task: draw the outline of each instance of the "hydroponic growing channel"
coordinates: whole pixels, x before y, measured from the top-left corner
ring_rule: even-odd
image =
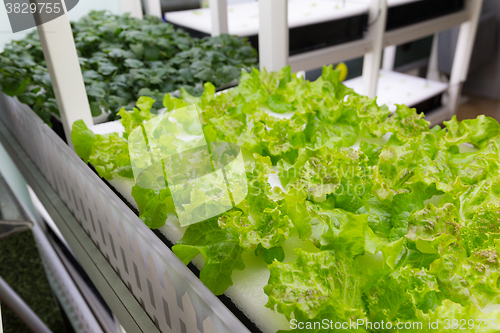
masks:
[[[447,331],[445,322],[462,321],[476,332],[489,330],[467,320],[474,316],[494,323],[500,316],[497,310],[499,264],[497,256],[498,222],[498,187],[500,126],[494,119],[485,117],[459,122],[454,118],[441,127],[432,127],[414,110],[399,105],[393,116],[386,106],[378,107],[374,100],[359,95],[339,82],[339,72],[325,66],[321,78],[312,83],[295,77],[287,67],[279,73],[257,72],[243,73],[238,87],[218,95],[209,83],[199,99],[184,92],[179,99],[166,96],[164,103],[168,117],[189,104],[197,104],[206,142],[227,142],[240,145],[245,158],[248,196],[233,209],[205,221],[182,227],[176,217],[188,212],[193,219],[208,212],[198,201],[207,200],[218,205],[217,183],[203,183],[201,189],[205,196],[201,198],[189,188],[185,188],[183,208],[173,208],[173,189],[144,189],[135,183],[126,141],[137,126],[155,117],[149,110],[154,100],[141,97],[134,111],[121,111],[121,124],[99,125],[94,129],[102,134],[114,126],[119,132],[96,135],[81,122],[74,123],[72,138],[77,153],[96,168],[139,212],[140,219],[151,228],[158,228],[173,245],[172,251],[187,265],[192,259],[200,269],[200,280],[216,295],[224,293],[265,333],[306,325],[313,332],[338,331],[334,323],[354,322],[361,323],[354,331],[365,332],[388,331],[402,322],[423,323],[422,330],[431,332],[428,322],[442,321],[439,331]],[[370,323],[382,323],[386,323],[385,329],[370,329]]]
[[[75,219],[97,247],[92,258],[102,255],[119,277],[110,287],[117,294],[122,282],[152,321],[146,331],[181,332],[218,332],[273,331],[311,326],[310,331],[338,331],[347,321],[379,323],[379,328],[360,325],[356,331],[381,331],[380,323],[423,323],[422,331],[446,331],[460,325],[473,332],[496,330],[498,261],[496,255],[497,226],[498,123],[487,117],[461,122],[451,119],[444,128],[432,127],[413,110],[398,105],[393,116],[385,106],[379,107],[374,100],[356,94],[339,82],[339,73],[327,67],[319,80],[313,83],[297,78],[287,68],[278,73],[246,71],[238,88],[216,95],[214,85],[205,85],[201,97],[192,96],[186,89],[180,91],[180,98],[166,96],[132,97],[138,108],[120,111],[122,120],[88,128],[81,122],[75,123],[71,139],[77,153],[114,187],[115,193],[66,145],[24,105],[3,95],[2,119],[37,166],[27,173],[40,175],[32,184],[49,183],[42,191],[59,198],[71,212],[65,219]],[[180,212],[170,188],[145,188],[137,187],[128,143],[135,130],[170,116],[192,132],[189,123],[169,112],[185,109],[199,108],[199,121],[207,146],[222,141],[239,147],[245,163],[243,171],[247,185],[246,196],[231,209],[199,223],[184,225],[180,216],[207,217],[199,202],[208,201],[219,212],[218,183],[203,183],[204,200],[181,187],[180,195],[184,200]],[[2,124],[1,140],[16,148]],[[165,186],[176,181],[163,173]],[[234,304],[214,296],[223,292]],[[232,162],[234,155],[222,154],[222,160]],[[443,324],[436,329],[427,325],[439,320]],[[184,265],[192,260],[196,266],[188,270]],[[65,236],[77,233],[65,228]],[[153,234],[150,228],[160,228]]]

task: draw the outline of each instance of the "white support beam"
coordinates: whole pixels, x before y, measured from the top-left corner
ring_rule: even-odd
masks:
[[[227,0],[210,0],[209,5],[211,13],[211,22],[212,26],[211,33],[212,36],[218,36],[222,34],[228,34],[229,32],[228,26],[227,5]]]
[[[289,48],[288,12],[288,4],[287,0],[259,0],[259,17],[260,21],[259,34],[259,60],[261,69],[266,68],[267,71],[277,71],[288,64]]]
[[[396,45],[392,45],[384,48],[383,55],[382,68],[385,70],[393,70],[395,61],[397,47]]]
[[[466,8],[463,10],[455,13],[429,20],[385,32],[384,41],[383,45],[386,46],[395,45],[399,45],[435,34],[435,33],[452,28],[469,20],[470,15]]]
[[[70,133],[71,133],[72,124],[77,120],[82,119],[89,127],[93,125],[93,121],[79,62],[71,28],[67,14],[65,14],[55,19],[40,25],[37,28],[50,76],[61,118],[62,123],[68,144],[72,146]]]
[[[121,12],[124,13],[130,13],[130,16],[136,18],[142,19],[143,17],[142,5],[141,0],[120,0],[120,4]]]
[[[159,0],[143,0],[144,10],[146,14],[147,15],[154,16],[160,18],[162,18],[163,12],[162,14],[161,5],[161,1]]]
[[[363,90],[362,94],[372,98],[376,96],[377,83],[381,62],[383,44],[383,40],[386,22],[387,12],[387,0],[373,0],[369,10],[369,29],[367,38],[369,38],[372,42],[372,51],[364,55],[363,70]]]
[[[440,81],[440,77],[438,65],[438,34],[433,35],[433,39],[430,56],[427,70],[426,77],[429,80]]]
[[[450,119],[456,113],[459,100],[460,100],[462,86],[467,76],[471,56],[482,6],[483,0],[468,0],[467,5],[470,11],[470,16],[469,21],[461,24],[451,72],[449,87],[449,115]]]
[[[372,43],[364,37],[363,39],[315,50],[290,56],[288,62],[293,72],[304,70],[305,71],[315,69],[323,65],[332,64],[342,61],[362,56],[372,50]]]

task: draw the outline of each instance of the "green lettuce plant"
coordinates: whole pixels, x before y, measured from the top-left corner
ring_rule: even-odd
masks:
[[[249,69],[256,64],[256,52],[247,41],[236,36],[224,35],[200,39],[192,38],[186,33],[155,17],[146,17],[142,19],[131,18],[127,14],[120,16],[101,11],[93,11],[78,21],[71,23],[76,47],[93,117],[110,111],[109,120],[117,119],[117,112],[123,107],[127,107],[141,96],[149,96],[157,101],[151,111],[161,108],[164,95],[183,87],[194,95],[200,95],[203,90],[203,82],[210,82],[217,87],[225,85],[239,78],[242,69]],[[17,96],[21,102],[31,105],[34,110],[45,122],[49,122],[51,113],[58,114],[58,109],[39,38],[37,32],[32,32],[23,39],[9,43],[0,54],[0,85],[3,92],[11,96]]]
[[[199,278],[216,294],[221,294],[232,284],[231,271],[244,269],[243,252],[252,251],[269,264],[270,278],[263,291],[269,296],[267,306],[293,320],[312,323],[324,320],[397,323],[422,321],[424,331],[445,331],[446,319],[450,330],[455,322],[472,332],[487,331],[499,317],[498,311],[485,311],[500,301],[500,270],[498,254],[500,242],[500,125],[494,119],[483,116],[460,122],[454,117],[440,126],[429,128],[429,123],[416,111],[400,104],[392,115],[385,106],[378,107],[375,100],[357,94],[339,81],[339,72],[324,66],[322,76],[313,83],[293,75],[288,68],[272,73],[261,71],[243,72],[238,87],[220,94],[208,82],[201,97],[195,97],[182,88],[180,98],[165,96],[164,107],[170,110],[197,103],[205,136],[209,142],[225,141],[239,145],[245,154],[249,193],[243,202],[223,214],[188,227],[183,237],[172,249],[186,265],[199,253],[206,259]],[[125,132],[118,140],[115,134],[95,135],[80,122],[75,123],[71,137],[76,150],[84,160],[93,164],[103,178],[110,179],[118,175],[125,177],[129,162],[117,141],[126,142],[127,134],[143,121],[155,116],[149,110],[155,101],[142,96],[133,111],[120,111]],[[168,191],[143,190],[134,187],[132,193],[138,205],[141,219],[153,229],[163,225],[171,208]],[[297,247],[297,259],[290,261],[290,254],[282,250],[293,233],[317,250],[310,252]],[[308,332],[334,332],[336,329],[310,328]],[[349,332],[375,331],[362,325]],[[437,320],[442,324],[434,330],[425,325]],[[472,321],[468,319],[482,319],[484,324]]]

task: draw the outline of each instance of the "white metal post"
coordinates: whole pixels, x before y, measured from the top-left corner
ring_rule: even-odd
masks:
[[[391,70],[391,72],[394,68],[394,64],[396,55],[397,46],[396,45],[392,45],[384,48],[383,53],[382,68],[385,70]]]
[[[387,4],[386,0],[373,0],[370,7],[369,14],[369,29],[367,37],[371,39],[373,43],[372,51],[364,55],[363,70],[363,94],[373,98],[376,94],[378,76],[380,68],[383,44],[383,38],[385,29],[387,12]]]
[[[429,80],[440,81],[440,78],[438,66],[438,33],[434,34],[433,39],[430,56],[427,71],[426,78]]]
[[[473,47],[479,19],[481,11],[483,0],[469,0],[467,4],[470,11],[470,20],[461,24],[451,72],[449,87],[449,117],[452,117],[456,113],[463,83],[466,79]]]
[[[227,0],[210,0],[209,5],[211,13],[211,22],[212,26],[211,33],[212,36],[218,36],[221,34],[225,34],[229,33],[228,25],[227,6]]]
[[[261,69],[265,68],[269,71],[277,71],[286,66],[288,62],[289,50],[288,9],[288,5],[287,0],[259,0],[259,60]]]
[[[72,124],[77,120],[82,119],[89,126],[93,126],[93,121],[79,62],[71,28],[67,14],[65,14],[53,20],[37,26],[37,28],[51,80],[58,106],[65,134],[69,145],[72,146],[71,139],[71,132]]]
[[[143,3],[146,15],[154,16],[160,18],[162,18],[161,2],[160,0],[143,0]]]
[[[136,18],[142,19],[143,18],[142,5],[141,0],[120,0],[120,5],[122,13],[130,13],[130,16]]]

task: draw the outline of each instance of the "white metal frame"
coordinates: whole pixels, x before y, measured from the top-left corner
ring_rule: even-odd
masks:
[[[383,69],[393,69],[395,46],[449,29],[460,24],[460,33],[452,69],[447,98],[443,107],[429,115],[427,119],[434,124],[450,118],[455,114],[460,96],[461,88],[467,74],[478,21],[483,0],[466,0],[466,8],[458,12],[386,32],[385,29],[388,6],[386,0],[372,0],[369,12],[369,26],[367,34],[363,39],[291,56],[288,55],[288,41],[287,2],[283,0],[259,0],[260,19],[259,46],[260,66],[270,70],[278,70],[287,64],[296,72],[314,69],[326,65],[364,55],[363,76],[363,93],[372,98],[376,94],[378,74],[382,58],[382,53],[385,47]],[[430,69],[428,78],[434,78],[436,73],[436,49],[434,45],[432,53]],[[215,11],[219,10],[217,6],[212,6],[212,19],[228,20],[226,16],[216,15]],[[223,0],[210,0],[219,3]]]
[[[145,13],[148,15],[155,16],[162,19],[162,15],[161,4],[160,0],[142,0],[142,5],[143,3]]]
[[[369,30],[363,39],[292,56],[288,55],[288,31],[287,0],[259,0],[259,7],[260,14],[259,53],[260,66],[270,71],[278,70],[289,64],[294,72],[314,69],[321,66],[353,58],[359,56],[364,56],[363,71],[363,94],[371,97],[375,97],[377,86],[378,72],[383,58],[383,69],[393,69],[396,45],[418,39],[450,28],[457,25],[461,25],[458,42],[452,69],[452,73],[449,84],[448,97],[444,107],[429,116],[431,122],[436,123],[445,120],[455,114],[459,99],[462,84],[465,80],[478,21],[483,0],[467,0],[466,9],[459,12],[415,24],[386,32],[385,27],[388,8],[387,0],[372,0],[369,11]],[[228,32],[227,0],[210,0],[210,4],[212,20],[212,37]],[[162,17],[160,0],[142,0],[144,5],[146,14]],[[61,112],[63,124],[72,123],[72,117],[66,112]],[[431,62],[433,73],[429,72],[428,78],[435,77],[435,63]],[[123,2],[132,4],[135,0],[122,0]],[[434,60],[437,52],[433,46]],[[63,117],[69,117],[66,121]]]
[[[228,27],[227,6],[227,0],[210,0],[209,5],[211,9],[212,32],[212,36],[218,36],[221,34],[227,34],[229,31]]]
[[[65,14],[53,20],[37,26],[37,28],[46,62],[50,75],[52,84],[60,113],[62,124],[69,144],[72,145],[70,136],[72,124],[77,120],[82,119],[89,126],[93,125],[93,121],[79,62],[71,28],[67,14]]]
[[[431,80],[439,80],[437,68],[437,33],[441,31],[449,29],[460,24],[459,36],[452,66],[452,71],[447,92],[447,96],[443,99],[443,106],[426,116],[426,119],[433,124],[438,124],[452,117],[456,112],[460,98],[461,90],[463,83],[466,79],[473,47],[483,0],[467,0],[465,9],[456,13],[398,29],[385,33],[384,38],[385,51],[389,51],[384,56],[383,68],[393,67],[393,56],[391,52],[395,52],[395,46],[430,35],[434,34],[434,36],[427,74],[427,78]]]
[[[288,17],[288,0],[259,0],[259,61],[261,69],[264,68],[269,71],[277,71],[287,65],[289,53],[289,40]]]
[[[288,49],[287,1],[281,0],[259,0],[259,16],[260,20],[259,33],[259,55],[260,67],[269,70],[278,70],[287,65],[291,66],[293,72],[315,69],[321,66],[364,55],[365,57],[363,72],[364,76],[364,94],[374,97],[376,89],[376,83],[381,56],[385,23],[387,12],[386,0],[373,0],[370,7],[369,14],[370,29],[363,39],[300,54],[289,56]]]
[[[259,62],[265,62],[279,52],[281,58],[281,62],[285,65],[290,65],[293,72],[311,70],[329,64],[361,56],[373,51],[375,45],[374,40],[380,42],[380,29],[372,29],[363,39],[311,51],[291,56],[288,55],[288,26],[283,27],[282,16],[286,16],[287,11],[285,5],[278,2],[273,6],[280,7],[275,9],[275,15],[279,15],[279,19],[261,11],[265,9],[260,2],[276,2],[271,0],[259,0],[260,19],[259,36]],[[274,32],[284,36],[283,28],[286,30],[286,51],[277,50],[279,45],[273,45],[273,49],[260,50],[260,38],[273,38],[268,36]],[[373,0],[373,2],[368,20],[373,23],[373,27],[379,27],[379,21],[382,21],[378,12],[384,10],[384,6],[378,7],[384,0]]]
[[[472,0],[468,2],[469,10],[469,20],[461,24],[460,27],[457,44],[453,61],[449,85],[448,118],[455,114],[457,108],[461,93],[462,86],[466,79],[473,47],[482,6],[483,0]]]
[[[382,56],[383,36],[385,28],[387,13],[387,4],[386,0],[373,0],[370,7],[369,16],[369,29],[367,38],[372,41],[372,48],[370,52],[365,53],[363,64],[363,94],[369,97],[375,97],[380,66]]]
[[[466,8],[462,11],[386,32],[385,28],[388,9],[387,0],[372,0],[369,11],[369,25],[367,34],[363,39],[291,56],[288,53],[288,39],[287,0],[259,0],[260,23],[259,42],[259,59],[261,68],[265,68],[270,71],[278,70],[287,65],[295,72],[310,70],[325,65],[357,57],[364,56],[363,71],[363,94],[374,98],[376,93],[378,74],[381,62],[384,69],[393,69],[396,45],[418,39],[453,27],[457,25],[461,26],[445,106],[427,117],[433,123],[439,123],[455,114],[460,96],[462,85],[466,78],[477,25],[483,0],[467,0]],[[228,32],[227,0],[210,0],[213,30],[213,36]],[[435,38],[428,75],[428,79],[436,79],[436,55]],[[159,0],[142,0],[148,3],[159,3]],[[146,6],[146,13],[153,14],[148,12],[150,6]]]
[[[130,13],[130,16],[133,17],[141,19],[143,16],[143,10],[141,2],[141,0],[120,0],[121,11],[124,13]],[[145,5],[146,9],[151,11],[156,7],[152,6],[146,7],[148,5]],[[144,0],[150,2],[155,2],[157,1],[159,6],[159,0]],[[146,11],[147,15],[148,14],[154,15],[152,14],[154,13]]]

